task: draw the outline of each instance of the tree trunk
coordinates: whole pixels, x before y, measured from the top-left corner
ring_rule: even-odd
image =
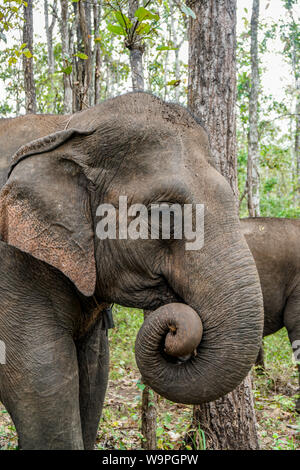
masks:
[[[93,94],[91,85],[92,81],[92,59],[91,46],[90,15],[90,3],[85,3],[81,0],[78,1],[79,14],[78,43],[78,45],[82,45],[83,52],[87,58],[83,59],[79,58],[80,72],[79,83],[78,88],[80,96],[79,109],[84,109],[89,107],[92,100],[92,96]]]
[[[251,379],[249,374],[246,379],[235,391],[216,401],[194,407],[193,414],[193,441],[196,448],[202,448],[217,450],[255,450],[259,449],[255,419],[253,419],[253,411],[254,407],[251,388]]]
[[[194,114],[202,119],[209,134],[211,151],[218,169],[229,182],[236,197],[238,204],[236,145],[236,117],[235,113],[236,99],[236,0],[195,0],[189,2],[189,6],[193,9],[196,15],[196,20],[190,19],[189,32],[189,92],[188,101],[190,109]],[[256,428],[256,421],[252,397],[250,375],[236,390],[215,402],[203,404],[194,408],[193,430],[189,431],[189,441],[193,443],[200,443],[202,448],[204,444],[203,433],[199,433],[199,429],[203,431],[205,436],[205,447],[209,449],[259,449]]]
[[[157,401],[158,397],[156,393],[150,389],[146,384],[142,394],[142,411],[141,420],[142,424],[141,427],[141,431],[143,436],[142,445],[143,450],[155,450],[157,447],[156,429],[157,411]]]
[[[101,54],[100,43],[96,40],[94,51],[94,94],[95,92],[94,99],[94,103],[97,104],[101,101],[101,65],[102,67]],[[93,7],[94,17],[94,29],[95,39],[97,39],[99,33],[100,21],[102,10],[102,1],[98,4],[96,0]]]
[[[129,0],[129,11],[128,15],[133,24],[132,30],[130,34],[132,34],[128,41],[127,46],[130,52],[130,64],[131,70],[133,91],[144,91],[144,81],[143,60],[144,46],[134,34],[135,23],[134,16],[135,11],[139,8],[139,0]],[[156,424],[157,410],[156,412],[157,397],[155,393],[146,385],[142,393],[142,402],[141,431],[143,436],[142,447],[146,450],[151,450],[156,449]],[[151,312],[144,311],[144,319]]]
[[[259,148],[258,125],[258,104],[259,82],[259,71],[258,48],[258,30],[259,14],[260,0],[253,0],[251,24],[251,84],[249,104],[249,124],[248,147],[248,161],[247,170],[248,192],[248,209],[250,218],[260,216],[260,197],[259,192],[260,188],[259,179]]]
[[[47,42],[48,65],[48,72],[50,79],[54,72],[55,67],[54,66],[54,62],[53,41],[53,31],[55,24],[56,20],[56,16],[53,14],[51,23],[49,25],[49,7],[48,0],[44,0],[44,6],[45,26]],[[56,11],[57,4],[57,0],[54,0],[52,8],[53,8],[53,11]]]
[[[296,172],[297,196],[296,205],[300,204],[299,203],[300,197],[300,77],[298,43],[298,37],[299,31],[298,24],[294,18],[293,9],[293,2],[285,2],[285,8],[287,9],[290,19],[290,35],[288,39],[288,43],[291,47],[291,56],[290,58],[295,80],[295,93],[296,97],[295,114],[295,133],[293,150],[295,162]]]
[[[33,67],[33,57],[27,57],[24,53],[23,56],[24,86],[25,94],[25,106],[27,114],[32,113],[36,113],[36,94],[34,78]],[[23,43],[26,43],[26,47],[33,56],[33,0],[27,0],[27,5],[28,6],[24,5],[24,14],[23,37]]]
[[[235,114],[236,92],[236,0],[191,0],[189,4],[197,16],[195,20],[190,20],[189,35],[189,73],[188,96],[188,106],[203,122],[210,137],[211,151],[217,167],[229,182],[236,197],[238,196],[236,171],[237,164],[236,153],[236,123]]]
[[[295,120],[296,118],[295,139],[295,144],[294,148],[295,158],[297,170],[298,195],[298,200],[300,200],[300,77],[297,77],[296,83],[296,87],[297,99],[295,112],[296,114]]]
[[[179,101],[180,89],[179,85],[180,81],[180,62],[179,55],[181,44],[178,43],[177,30],[177,28],[175,24],[175,11],[173,2],[171,1],[169,6],[170,10],[170,19],[171,37],[172,45],[176,48],[174,52],[175,57],[174,58],[174,69],[175,75],[176,85],[174,88],[174,100],[177,104]]]
[[[133,27],[131,28],[130,37],[127,42],[127,47],[130,52],[130,63],[132,79],[132,85],[133,91],[144,91],[144,79],[143,60],[143,56],[145,48],[144,44],[140,41],[138,36],[134,34],[135,28],[135,22],[138,21],[134,19],[134,15],[135,11],[139,8],[139,0],[129,0],[129,17],[133,23]]]
[[[69,30],[68,23],[69,19],[68,0],[60,0],[61,6],[61,10],[60,29],[62,45],[62,53],[63,67],[66,68],[71,65],[69,61],[70,55],[70,43]],[[63,73],[64,93],[64,114],[72,114],[72,92],[71,83],[70,79],[71,75],[67,73]]]
[[[56,22],[56,18],[57,12],[56,13],[57,4],[57,0],[54,0],[52,7],[53,11],[52,19],[49,25],[49,7],[48,0],[44,0],[44,8],[45,26],[47,42],[48,67],[48,74],[52,90],[53,88],[53,76],[55,68],[55,63],[53,47],[53,30]],[[49,112],[55,112],[55,102],[51,105],[47,106]]]
[[[142,392],[142,399],[141,422],[141,432],[143,437],[142,444],[142,448],[145,450],[155,450],[157,447],[157,439],[156,435],[157,425],[157,411],[158,395],[146,385],[145,386]],[[150,313],[151,315],[151,311],[144,310],[144,318],[145,320]],[[141,379],[141,383],[143,383],[143,379]]]
[[[75,55],[77,53],[80,46],[80,39],[79,16],[79,12],[78,3],[74,2],[73,5],[73,14],[74,18],[72,28],[71,47],[70,45],[73,56],[72,83],[73,83],[72,92],[72,108],[74,113],[80,110],[80,85],[82,81],[81,78],[81,63],[77,59]]]

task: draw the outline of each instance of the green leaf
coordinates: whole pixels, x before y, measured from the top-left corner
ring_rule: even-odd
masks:
[[[178,48],[179,47],[165,46],[161,45],[163,46],[159,46],[155,49],[158,51],[174,50],[177,50]]]
[[[74,55],[74,56],[79,58],[83,60],[87,60],[89,58],[86,54],[79,52],[75,54]]]
[[[14,57],[10,57],[8,61],[8,64],[11,65],[17,63],[17,59]]]
[[[129,18],[125,15],[119,11],[115,11],[114,14],[116,19],[121,26],[122,28],[126,30],[126,28],[129,29],[132,27],[132,24]]]
[[[136,32],[138,35],[147,34],[148,34],[151,28],[151,25],[148,23],[139,23],[141,24],[137,27]]]
[[[134,16],[137,18],[138,18],[139,22],[141,22],[148,19],[151,20],[158,21],[159,19],[159,15],[157,14],[155,14],[148,10],[143,7],[139,7],[135,12]]]
[[[183,4],[181,7],[182,12],[186,15],[189,16],[190,16],[194,19],[196,19],[196,16],[192,9],[187,6],[188,5]]]
[[[168,82],[167,85],[168,86],[172,86],[176,87],[179,86],[180,82],[181,84],[181,80],[172,80]]]
[[[139,382],[137,382],[137,388],[142,391],[145,389],[146,385]]]
[[[31,52],[30,53],[29,49],[25,49],[22,51],[26,58],[32,58],[33,56]]]
[[[119,35],[126,35],[126,34],[122,27],[117,25],[109,24],[108,23],[107,28],[108,30],[113,33]]]
[[[61,72],[67,74],[65,75],[70,75],[72,72],[72,65],[67,66],[66,68],[62,68],[61,71]]]

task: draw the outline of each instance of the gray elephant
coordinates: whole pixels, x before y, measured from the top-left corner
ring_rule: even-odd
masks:
[[[268,218],[250,218],[241,220],[241,227],[253,256],[259,273],[264,301],[264,336],[273,334],[285,326],[291,343],[299,360],[300,361],[300,220],[292,219]],[[300,398],[296,404],[296,410],[300,413]],[[300,362],[298,369],[300,375]]]
[[[207,136],[202,126],[182,107],[165,103],[146,93],[130,93],[71,116],[33,116],[2,123],[9,128],[1,135],[2,153],[8,156],[15,152],[6,183],[0,194],[1,274],[0,281],[0,338],[6,345],[6,365],[0,365],[0,395],[16,426],[21,449],[70,449],[93,448],[106,387],[108,368],[107,336],[103,324],[102,306],[112,303],[154,311],[145,321],[137,337],[136,358],[143,377],[156,392],[173,401],[191,404],[214,400],[233,390],[244,378],[255,361],[261,344],[263,324],[263,304],[258,275],[253,258],[241,231],[231,187],[212,165]],[[205,236],[203,249],[186,250],[185,239],[167,239],[101,238],[96,235],[99,221],[98,208],[105,203],[119,209],[119,195],[127,196],[129,204],[142,204],[148,208],[152,204],[205,204]],[[185,361],[177,361],[175,357],[190,357]]]

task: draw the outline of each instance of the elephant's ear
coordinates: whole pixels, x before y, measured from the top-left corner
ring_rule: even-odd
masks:
[[[96,278],[96,271],[94,253],[94,238],[87,181],[80,168],[72,159],[72,141],[75,137],[79,142],[83,137],[78,137],[78,132],[67,130],[38,140],[20,149],[14,157],[11,171],[7,182],[0,194],[0,233],[4,241],[57,268],[69,278],[83,294],[89,296],[94,293]]]

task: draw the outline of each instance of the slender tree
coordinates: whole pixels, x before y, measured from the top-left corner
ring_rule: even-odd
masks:
[[[188,102],[191,110],[202,119],[210,137],[211,153],[215,161],[216,166],[230,184],[237,199],[236,125],[235,107],[236,103],[236,0],[205,0],[197,1],[193,0],[188,3],[196,15],[196,19],[190,19],[189,32],[189,91]],[[235,391],[216,401],[194,407],[193,420],[193,430],[192,442],[196,442],[199,448],[203,448],[204,444],[203,435],[200,429],[204,432],[207,449],[258,449],[258,441],[251,387],[251,380],[249,375],[245,380]]]
[[[298,202],[300,198],[300,43],[299,20],[295,19],[294,7],[299,3],[298,0],[284,0],[284,5],[289,17],[289,23],[285,25],[284,24],[282,38],[285,44],[284,51],[285,56],[286,56],[291,64],[294,78],[295,94],[295,114],[294,137],[294,149],[293,147],[297,180]]]
[[[251,23],[251,80],[249,106],[249,123],[248,146],[247,184],[248,194],[248,209],[250,217],[255,217],[260,216],[260,197],[259,193],[260,189],[259,176],[259,144],[258,121],[258,98],[260,82],[259,77],[258,39],[259,10],[260,6],[260,0],[253,0]]]
[[[48,0],[44,0],[44,9],[45,27],[47,43],[48,67],[48,75],[51,87],[53,90],[53,76],[55,69],[55,63],[53,45],[53,31],[55,26],[57,15],[57,0],[54,0],[52,7],[51,23],[49,17],[49,5]],[[55,111],[56,104],[54,99],[53,102],[47,106],[48,112]]]
[[[62,49],[62,57],[64,69],[63,75],[64,93],[64,113],[68,114],[72,113],[72,93],[71,82],[70,57],[71,53],[70,48],[70,42],[69,19],[69,15],[68,0],[60,0],[61,8],[60,28]]]
[[[135,11],[139,8],[139,0],[129,0],[129,10],[128,14],[133,23],[133,25],[128,36],[126,45],[130,52],[130,63],[132,79],[132,87],[134,91],[140,90],[144,90],[144,80],[143,59],[143,55],[145,50],[145,46],[139,35],[136,34],[136,26],[138,22],[137,18],[135,19],[134,15]]]
[[[78,42],[81,43],[82,41],[83,53],[79,58],[79,60],[81,67],[81,83],[79,83],[80,97],[80,104],[79,102],[80,109],[84,109],[92,104],[93,91],[92,88],[92,61],[91,38],[91,3],[83,2],[83,0],[79,0],[78,4],[79,8],[79,33]]]
[[[135,33],[137,18],[136,20],[134,15],[139,6],[139,0],[129,0],[129,10],[128,15],[133,24],[128,36],[127,47],[130,52],[130,63],[133,91],[144,91],[144,80],[143,57],[145,47],[138,36]],[[143,384],[142,399],[141,431],[143,436],[142,447],[146,450],[151,450],[156,449],[157,443],[156,437],[157,401],[157,395],[147,385]],[[144,318],[152,312],[144,311]]]
[[[211,148],[217,167],[230,183],[234,193],[237,197],[236,164],[236,138],[235,106],[236,98],[235,57],[235,44],[236,4],[235,0],[203,0],[199,1],[191,0],[189,4],[196,14],[196,20],[190,19],[189,38],[189,69],[188,106],[201,117],[210,136]]]
[[[142,446],[144,450],[155,450],[157,447],[157,437],[156,433],[157,427],[157,412],[158,396],[148,385],[142,384],[143,391],[142,392],[141,422],[141,430],[143,438],[142,442]],[[144,318],[145,320],[150,313],[151,315],[151,311],[144,310]],[[143,383],[143,380],[140,381]]]
[[[52,76],[54,72],[55,67],[54,63],[53,40],[53,31],[56,21],[56,16],[57,0],[54,0],[52,7],[52,11],[53,11],[51,22],[49,22],[49,4],[48,0],[44,0],[44,7],[45,27],[47,43],[48,63],[49,78],[52,80]]]
[[[94,23],[94,27],[95,41],[93,62],[94,66],[94,103],[97,104],[101,101],[101,68],[102,64],[100,43],[98,39],[99,30],[100,26],[100,22],[102,11],[102,0],[98,4],[98,0],[94,0],[93,11]]]
[[[25,103],[26,113],[36,113],[36,93],[34,77],[33,66],[33,0],[27,0],[27,2],[24,6],[24,14],[23,37],[23,44],[26,44],[26,51],[23,55],[24,86],[25,92]]]

